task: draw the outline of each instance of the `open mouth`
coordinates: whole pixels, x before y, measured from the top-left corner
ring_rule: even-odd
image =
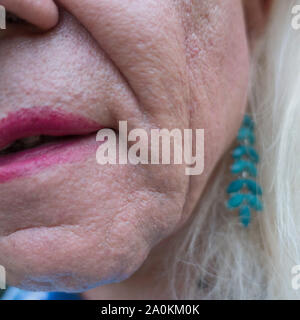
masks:
[[[8,181],[21,176],[27,176],[36,173],[44,168],[55,165],[80,161],[84,158],[89,157],[95,152],[99,143],[96,142],[96,132],[103,127],[96,122],[79,115],[73,115],[57,109],[52,109],[48,107],[35,107],[28,109],[22,109],[8,115],[0,121],[0,183]]]
[[[66,142],[71,140],[75,138],[77,136],[54,136],[44,135],[40,135],[38,136],[32,136],[21,139],[19,139],[5,147],[0,150],[0,156],[18,153],[26,150],[33,149],[37,148],[46,144],[53,143]]]

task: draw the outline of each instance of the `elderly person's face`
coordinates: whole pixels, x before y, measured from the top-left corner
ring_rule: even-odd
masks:
[[[132,275],[146,259],[151,249],[172,234],[176,236],[178,230],[190,216],[217,163],[233,141],[246,107],[249,64],[249,52],[242,1],[238,0],[84,0],[60,0],[59,23],[51,29],[57,17],[57,8],[51,0],[43,1],[45,7],[33,7],[32,1],[24,0],[22,10],[16,8],[14,0],[0,0],[7,8],[36,26],[9,23],[6,31],[0,32],[0,55],[1,67],[0,90],[0,143],[5,144],[28,136],[77,134],[82,135],[81,139],[71,138],[70,143],[57,139],[53,149],[43,146],[0,156],[0,263],[6,267],[9,282],[13,285],[29,288],[51,290],[82,290],[102,284],[121,281]],[[149,129],[154,128],[205,129],[205,166],[201,176],[187,176],[182,165],[100,165],[96,162],[95,135],[100,128],[117,128],[120,120],[128,121],[128,130],[135,128]]]

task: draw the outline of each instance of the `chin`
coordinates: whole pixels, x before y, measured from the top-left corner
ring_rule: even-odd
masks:
[[[10,286],[32,291],[47,291],[82,292],[103,285],[122,281],[128,278],[142,265],[150,250],[149,246],[143,240],[133,235],[129,227],[127,232],[123,227],[123,234],[116,233],[110,237],[110,246],[99,244],[96,234],[87,236],[85,228],[74,230],[61,227],[54,227],[52,228],[41,228],[21,230],[14,233],[1,240],[0,252],[2,257],[6,257],[4,262],[0,258],[0,263],[5,266],[7,274],[7,281]]]

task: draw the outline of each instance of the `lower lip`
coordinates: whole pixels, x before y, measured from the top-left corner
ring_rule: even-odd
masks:
[[[81,136],[68,140],[56,142],[52,142],[38,147],[7,155],[0,156],[0,183],[7,182],[20,177],[31,175],[41,170],[51,166],[80,161],[97,150],[100,142],[96,142],[96,134],[92,134],[85,136]]]

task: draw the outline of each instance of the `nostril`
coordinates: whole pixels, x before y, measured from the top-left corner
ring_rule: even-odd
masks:
[[[26,21],[26,22],[39,28],[45,30],[52,28],[57,24],[58,20],[58,9],[55,3],[51,0],[0,0],[0,5],[4,6],[8,13],[10,20],[11,21],[7,20],[8,23],[18,23]]]
[[[25,21],[14,14],[10,12],[7,12],[6,15],[6,23],[9,24],[15,24],[26,23]]]

